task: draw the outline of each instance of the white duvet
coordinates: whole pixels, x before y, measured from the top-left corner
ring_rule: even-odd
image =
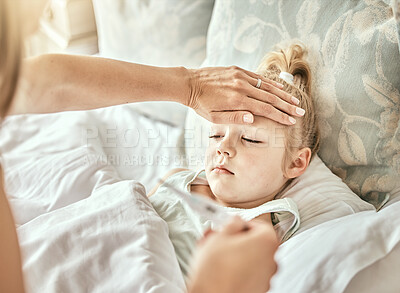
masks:
[[[23,266],[28,292],[184,292],[185,288],[165,222],[156,214],[145,195],[147,190],[169,169],[182,165],[182,154],[179,146],[182,136],[182,130],[138,115],[129,105],[84,112],[70,112],[46,115],[25,115],[9,117],[1,130],[0,143],[8,196],[16,219],[23,257]],[[273,278],[271,292],[355,292],[372,278],[364,277],[375,272],[374,265],[387,271],[378,282],[385,292],[397,292],[400,286],[397,280],[384,278],[398,269],[400,244],[400,201],[393,200],[391,204],[378,212],[366,211],[332,220],[310,228],[296,235],[281,246],[276,257],[279,267],[277,275]]]
[[[128,105],[85,112],[69,112],[46,115],[23,115],[8,117],[3,126],[0,141],[7,195],[13,210],[22,251],[26,286],[29,292],[185,292],[185,286],[168,233],[167,225],[156,213],[146,197],[146,191],[156,183],[158,178],[180,163],[180,149],[175,147],[183,130],[139,115]],[[172,159],[166,163],[165,158]]]
[[[168,229],[166,224],[155,212],[146,197],[143,186],[137,182],[129,180],[105,185],[93,192],[90,197],[38,217],[18,228],[18,234],[23,253],[25,278],[28,292],[184,292],[185,285],[175,256],[174,249],[168,238]]]

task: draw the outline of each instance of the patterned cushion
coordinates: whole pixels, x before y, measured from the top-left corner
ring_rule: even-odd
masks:
[[[398,0],[394,0],[393,8],[394,12],[395,20],[396,20],[398,36],[399,44],[399,53],[400,51],[400,1]]]
[[[207,57],[202,66],[225,66],[234,64],[254,71],[265,53],[273,49],[275,44],[289,41],[295,38],[301,40],[309,49],[308,59],[313,73],[313,91],[322,134],[321,148],[318,155],[332,171],[343,179],[350,188],[364,199],[378,207],[387,200],[387,193],[392,190],[399,179],[400,167],[400,70],[399,37],[393,10],[388,1],[339,1],[308,0],[303,1],[248,0],[216,0],[207,38]],[[192,112],[186,119],[194,119]]]

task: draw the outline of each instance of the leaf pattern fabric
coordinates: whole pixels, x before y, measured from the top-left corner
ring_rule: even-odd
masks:
[[[322,137],[319,155],[332,171],[339,176],[353,191],[378,208],[388,199],[388,194],[398,183],[400,176],[400,58],[399,52],[400,26],[400,7],[399,0],[376,1],[372,0],[342,1],[313,0],[297,1],[271,0],[216,0],[207,38],[207,57],[202,66],[228,66],[234,64],[250,70],[255,70],[265,53],[273,49],[276,44],[296,39],[300,40],[309,48],[308,58],[313,74],[313,91]]]

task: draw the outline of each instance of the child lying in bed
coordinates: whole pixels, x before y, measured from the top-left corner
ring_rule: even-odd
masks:
[[[300,44],[293,44],[289,48],[267,54],[258,69],[258,73],[271,80],[283,83],[286,91],[300,100],[299,107],[305,110],[305,114],[292,126],[285,126],[259,116],[254,116],[254,123],[250,125],[231,125],[211,124],[210,142],[206,152],[206,163],[205,170],[193,171],[185,169],[173,169],[163,179],[170,184],[185,191],[194,192],[213,200],[225,208],[229,213],[236,214],[249,221],[255,219],[272,223],[281,242],[286,241],[297,229],[300,221],[297,207],[291,199],[277,199],[293,179],[304,173],[319,146],[319,133],[312,100],[310,68],[304,60],[305,50]],[[155,187],[149,194],[150,200],[158,214],[169,224],[170,237],[175,249],[180,266],[185,276],[188,274],[190,257],[197,241],[203,236],[204,231],[212,227],[212,222],[199,216],[165,185],[161,184]]]

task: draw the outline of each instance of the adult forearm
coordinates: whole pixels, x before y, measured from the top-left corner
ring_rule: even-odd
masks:
[[[228,67],[214,67],[194,69],[187,69],[183,67],[166,68],[149,66],[95,57],[70,55],[43,55],[38,57],[25,60],[17,92],[8,114],[37,113],[45,113],[72,110],[85,110],[127,103],[146,101],[173,101],[181,103],[192,108],[199,114],[211,122],[224,124],[237,123],[252,123],[254,115],[262,116],[286,125],[293,125],[296,121],[290,116],[301,117],[305,113],[289,103],[298,104],[298,100],[281,89],[282,85],[249,71],[234,66]],[[257,86],[261,80],[261,85]]]
[[[23,113],[44,113],[71,110],[86,110],[120,104],[144,101],[173,101],[186,104],[190,94],[190,72],[183,67],[165,68],[148,66],[97,57],[66,55],[53,55],[44,55],[26,60],[23,69],[23,76],[20,83],[21,87],[12,110],[12,114]]]
[[[3,174],[0,168],[0,233],[1,237],[0,244],[0,292],[24,292],[24,288],[19,247],[14,223],[11,211],[6,198],[3,187]]]

